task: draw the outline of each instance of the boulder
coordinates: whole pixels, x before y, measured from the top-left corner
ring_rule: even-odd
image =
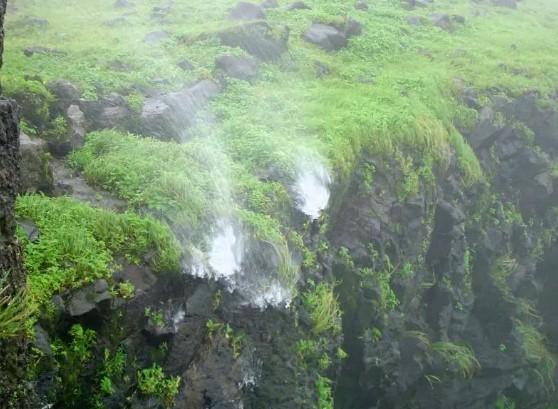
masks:
[[[75,85],[68,81],[63,79],[60,79],[51,81],[46,84],[46,87],[51,94],[55,97],[56,101],[51,106],[51,112],[54,116],[63,115],[69,106],[73,103],[79,101],[81,95],[79,89]]]
[[[253,58],[247,57],[241,57],[229,55],[222,55],[217,57],[216,58],[215,63],[217,67],[223,70],[228,76],[246,81],[250,81],[256,78],[259,72],[259,62]]]
[[[420,7],[427,7],[431,5],[432,4],[432,0],[407,0],[407,5],[409,8]]]
[[[276,8],[279,6],[277,0],[263,0],[261,4],[261,7],[264,8]]]
[[[288,11],[299,10],[309,10],[312,8],[303,2],[299,1],[297,1],[288,6],[287,9]]]
[[[158,31],[156,32],[151,32],[146,35],[143,40],[144,42],[149,43],[154,43],[166,39],[170,37],[170,33],[166,31]]]
[[[80,99],[78,104],[80,109],[84,114],[85,118],[85,127],[87,131],[90,131],[109,128],[113,128],[126,129],[132,115],[132,111],[129,107],[125,98],[117,93],[112,93],[103,97],[97,101],[92,101]]]
[[[45,29],[48,28],[49,24],[48,20],[31,16],[26,16],[24,19],[23,25],[26,26],[36,27],[41,29]]]
[[[517,0],[492,0],[492,4],[495,6],[499,7],[515,9],[517,8]]]
[[[109,288],[108,283],[102,279],[96,282],[92,285],[87,286],[74,292],[70,297],[66,305],[66,310],[71,317],[82,317],[86,315],[93,316],[97,316],[108,311],[110,307],[110,303],[112,298],[109,292]]]
[[[119,8],[134,8],[135,6],[135,4],[126,0],[117,0],[114,5],[114,7]]]
[[[366,1],[360,0],[355,3],[355,9],[358,10],[362,11],[366,11],[370,8],[369,7]]]
[[[61,50],[53,48],[49,48],[41,46],[29,46],[24,49],[23,52],[25,56],[30,57],[36,54],[50,54],[61,55],[65,54]]]
[[[27,194],[41,192],[48,193],[52,191],[53,187],[53,179],[52,170],[49,164],[48,146],[46,142],[42,140],[32,138],[21,132],[20,138],[21,170],[19,192],[21,194]]]
[[[37,241],[40,237],[40,233],[35,223],[31,220],[20,220],[22,221],[18,221],[18,226],[24,233],[27,240],[32,243]]]
[[[319,46],[327,51],[338,51],[347,45],[347,37],[335,27],[319,23],[314,23],[303,35],[304,40]]]
[[[222,45],[241,48],[251,55],[263,61],[268,61],[277,59],[287,48],[290,31],[286,26],[279,35],[274,34],[274,31],[270,25],[265,22],[257,22],[255,23],[250,23],[228,29],[217,34]]]
[[[445,31],[449,32],[453,31],[453,27],[451,19],[449,15],[445,14],[437,13],[436,13],[429,15],[429,17],[428,17],[433,25],[438,27]]]
[[[178,62],[177,66],[183,70],[183,71],[187,71],[194,70],[195,68],[191,62],[186,59],[183,59]]]
[[[68,133],[70,145],[72,150],[76,150],[82,147],[85,141],[85,117],[83,113],[80,109],[78,105],[72,104],[68,109],[66,113],[66,117],[68,126]]]
[[[244,2],[240,2],[230,11],[228,17],[232,20],[244,20],[265,19],[266,17],[262,7],[258,5],[252,3]]]
[[[415,16],[408,16],[407,15],[406,20],[409,25],[417,26],[421,26],[422,24],[421,20],[419,17]]]
[[[163,140],[173,140],[182,141],[187,135],[187,131],[192,125],[197,116],[207,105],[213,96],[221,92],[221,87],[217,84],[208,80],[203,80],[193,86],[184,88],[179,91],[170,93],[158,98],[147,98],[144,103],[139,120],[141,122],[136,132]]]

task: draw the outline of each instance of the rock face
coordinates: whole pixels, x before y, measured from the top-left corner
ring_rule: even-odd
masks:
[[[22,259],[22,252],[19,242],[15,236],[14,202],[19,186],[20,161],[19,146],[19,130],[15,102],[3,99],[0,95],[0,288],[2,292],[1,297],[12,296],[24,288],[26,280]],[[25,409],[29,407],[29,391],[25,389],[26,369],[26,341],[25,332],[22,327],[22,334],[9,338],[0,338],[0,400],[3,406],[18,409]],[[4,40],[4,17],[6,10],[6,0],[0,0],[0,67],[1,69]]]
[[[198,115],[205,107],[213,97],[221,91],[221,87],[217,84],[208,80],[204,80],[190,87],[186,87],[179,91],[167,94],[159,98],[146,98],[139,120],[141,124],[136,131],[141,134],[154,137],[163,140],[175,140],[180,141],[186,138],[188,129],[190,128]]]
[[[109,289],[108,283],[104,280],[99,280],[92,285],[84,287],[74,292],[70,297],[66,305],[66,309],[70,317],[87,317],[94,322],[99,322],[99,315],[108,312],[110,308],[110,303],[112,298],[108,291]]]
[[[270,25],[264,22],[258,22],[254,23],[250,23],[237,27],[233,27],[217,34],[222,44],[231,47],[240,47],[252,56],[264,61],[270,61],[279,58],[287,49],[288,41],[290,32],[287,27],[283,28],[280,35],[276,35]]]
[[[21,194],[26,194],[39,192],[48,193],[52,191],[53,187],[53,175],[48,160],[48,146],[45,141],[38,139],[33,139],[21,132],[20,139],[21,169],[21,178],[18,192]]]
[[[112,93],[103,97],[97,101],[92,101],[81,99],[78,104],[79,108],[83,113],[85,118],[85,128],[90,131],[115,127],[121,129],[126,129],[132,113],[124,97],[116,93]]]
[[[240,57],[229,55],[221,55],[216,58],[215,62],[217,67],[223,70],[228,76],[247,81],[253,80],[258,77],[259,69],[259,65],[258,61],[252,58]]]

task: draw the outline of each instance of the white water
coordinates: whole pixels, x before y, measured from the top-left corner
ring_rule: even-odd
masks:
[[[322,163],[313,159],[307,158],[304,160],[300,160],[297,167],[297,177],[295,185],[295,189],[299,203],[298,207],[304,213],[314,219],[320,216],[321,211],[325,209],[328,203],[330,195],[329,186],[331,183],[331,178],[328,172]]]
[[[218,229],[217,234],[213,237],[209,254],[209,263],[214,273],[216,278],[223,278],[233,283],[235,274],[241,272],[241,267],[243,247],[242,238],[236,234],[232,224],[227,221],[221,221],[218,225]]]

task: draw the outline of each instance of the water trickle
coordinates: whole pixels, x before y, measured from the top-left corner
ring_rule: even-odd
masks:
[[[209,264],[213,271],[217,279],[224,278],[230,282],[234,282],[234,274],[241,272],[241,267],[243,247],[242,237],[236,234],[235,230],[231,222],[227,221],[221,221],[218,225],[217,233],[214,237],[211,244],[211,249],[209,253]]]
[[[329,187],[331,182],[331,178],[327,170],[323,164],[316,160],[311,159],[307,159],[303,161],[299,161],[295,189],[297,195],[299,209],[304,213],[314,219],[318,218],[321,212],[328,204],[330,194]]]

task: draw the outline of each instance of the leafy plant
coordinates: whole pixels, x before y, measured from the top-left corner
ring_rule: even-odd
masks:
[[[439,354],[446,363],[452,365],[463,378],[471,378],[476,370],[480,369],[480,364],[476,358],[472,349],[468,346],[455,344],[450,342],[434,342],[432,346],[433,351]]]
[[[333,290],[324,283],[319,283],[315,288],[306,292],[302,296],[302,302],[306,310],[309,312],[312,319],[312,333],[318,335],[327,331],[332,331],[333,335],[341,331],[341,311],[338,303],[337,298],[334,294]]]
[[[161,367],[154,363],[151,368],[147,368],[137,372],[137,387],[143,395],[156,397],[168,408],[172,407],[180,384],[180,376],[170,377],[166,377]]]
[[[317,403],[317,409],[333,409],[333,399],[331,389],[331,381],[327,378],[317,375],[316,383]]]

